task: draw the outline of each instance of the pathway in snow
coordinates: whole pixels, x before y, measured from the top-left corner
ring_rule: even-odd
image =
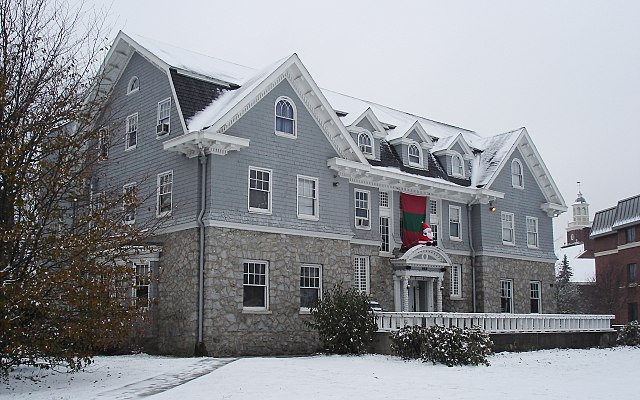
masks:
[[[160,374],[154,377],[136,382],[114,389],[102,392],[96,395],[94,399],[103,399],[123,400],[141,398],[160,393],[184,384],[209,373],[225,365],[237,360],[237,358],[230,358],[226,359],[204,359],[190,367],[177,372]]]

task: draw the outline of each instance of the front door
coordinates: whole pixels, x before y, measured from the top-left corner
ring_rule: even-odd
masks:
[[[433,285],[433,279],[428,278],[421,280],[410,280],[409,297],[409,311],[414,312],[434,312]]]

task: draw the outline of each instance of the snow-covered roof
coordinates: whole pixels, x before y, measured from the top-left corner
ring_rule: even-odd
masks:
[[[475,132],[404,112],[392,108],[368,101],[349,96],[333,91],[326,89],[321,90],[335,111],[346,113],[348,114],[340,119],[348,126],[360,116],[365,111],[370,108],[382,124],[387,125],[394,128],[388,130],[386,140],[390,141],[401,137],[407,133],[412,127],[416,121],[421,125],[428,135],[440,138],[452,136],[463,133],[472,137],[480,137]]]
[[[616,206],[596,212],[589,237],[596,237],[612,233],[617,229],[623,228],[627,226],[640,223],[640,194],[632,197],[620,200]]]
[[[556,267],[556,275],[559,270],[564,256],[566,255],[573,274],[569,281],[574,282],[595,282],[595,259],[591,258],[578,258],[585,252],[583,243],[571,246],[562,248],[558,250],[557,254],[558,260],[555,265]]]
[[[187,127],[190,132],[205,129],[212,125],[216,122],[230,110],[238,104],[242,99],[275,71],[279,67],[288,59],[283,59],[276,62],[256,73],[250,78],[245,83],[241,88],[234,90],[227,91],[219,97],[213,100],[206,108],[195,114],[192,118],[187,121]]]
[[[478,148],[483,151],[480,156],[479,167],[473,183],[477,186],[485,186],[497,172],[503,163],[505,158],[509,155],[516,142],[525,128],[521,128],[516,130],[486,138],[478,139],[474,142],[474,147]]]
[[[157,41],[137,35],[129,35],[129,37],[168,65],[182,71],[190,72],[199,75],[238,85],[244,85],[258,72],[252,68],[219,59]]]

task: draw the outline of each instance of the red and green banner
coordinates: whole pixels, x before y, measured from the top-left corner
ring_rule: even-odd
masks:
[[[402,229],[401,233],[402,239],[402,249],[406,250],[416,245],[431,242],[433,238],[430,228],[426,222],[426,210],[427,198],[423,196],[418,196],[401,193],[401,197]]]

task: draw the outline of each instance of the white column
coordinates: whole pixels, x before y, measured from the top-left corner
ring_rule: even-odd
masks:
[[[394,312],[398,312],[402,311],[402,296],[401,281],[400,277],[396,276],[393,277],[394,289]]]
[[[438,312],[442,312],[442,303],[443,297],[442,288],[443,280],[440,276],[437,279],[437,287],[436,291],[437,303],[437,310]]]
[[[427,295],[426,293],[427,299],[427,311],[430,312],[434,311],[434,299],[433,286],[434,280],[430,277],[427,281],[426,290],[427,288]]]
[[[404,276],[403,276],[401,281],[402,299],[402,312],[403,310],[405,312],[409,310],[409,303],[408,282],[408,277]]]

